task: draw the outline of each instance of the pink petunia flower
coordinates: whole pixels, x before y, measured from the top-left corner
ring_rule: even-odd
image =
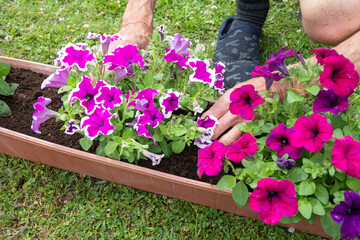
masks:
[[[63,66],[59,69],[54,73],[53,73],[43,81],[41,85],[41,89],[45,88],[46,87],[62,87],[67,85],[67,81],[70,73],[71,68],[67,66]]]
[[[320,81],[323,86],[329,90],[333,90],[336,95],[342,97],[348,96],[358,85],[359,79],[359,74],[355,71],[355,67],[353,63],[343,56],[339,55],[340,56],[334,56],[328,57],[324,59],[324,69],[320,75]]]
[[[108,112],[107,110],[99,108],[96,108],[94,112],[89,115],[82,118],[81,121],[80,125],[83,130],[84,130],[85,135],[91,139],[95,138],[101,133],[105,135],[108,135],[112,133],[115,127],[111,124],[110,120],[113,115]]]
[[[225,148],[224,144],[215,140],[211,145],[206,147],[203,149],[199,149],[198,152],[198,168],[197,173],[199,177],[200,179],[204,173],[209,176],[214,176],[221,172],[223,160],[225,156]]]
[[[149,88],[148,88],[138,92],[137,97],[136,95],[135,100],[129,103],[129,106],[134,106],[136,110],[143,111],[151,106],[153,106],[154,101],[154,97],[159,93],[157,90]]]
[[[89,32],[88,34],[88,38],[96,38],[100,40],[102,45],[102,51],[103,55],[106,55],[108,51],[110,43],[118,40],[122,40],[122,38],[118,35],[102,35],[94,33]]]
[[[215,63],[214,72],[215,70],[215,78],[214,89],[217,89],[220,94],[223,94],[224,90],[224,77],[223,75],[225,71],[225,65],[223,63],[219,62],[220,63]]]
[[[292,138],[292,142],[295,147],[303,147],[307,150],[311,152],[316,152],[320,151],[323,146],[324,142],[328,141],[332,137],[333,131],[331,125],[327,122],[327,118],[325,116],[315,113],[308,118],[305,116],[300,117],[295,123],[293,128],[294,132]]]
[[[169,118],[174,110],[178,109],[180,107],[179,100],[179,99],[182,94],[181,92],[173,92],[171,88],[166,95],[161,97],[160,96],[159,103],[160,105],[165,118]]]
[[[143,114],[140,116],[138,122],[142,125],[149,125],[153,128],[156,128],[159,124],[159,123],[164,121],[164,114],[160,111],[159,111],[155,105],[152,105],[152,106],[144,110]]]
[[[33,109],[34,107],[35,111],[32,116],[33,120],[32,122],[31,129],[37,133],[37,134],[41,134],[41,131],[40,133],[39,128],[40,124],[51,118],[60,116],[60,114],[59,113],[49,109],[46,106],[51,103],[51,99],[40,96],[39,98],[38,96],[37,102],[33,104]]]
[[[249,200],[249,204],[251,208],[255,211],[260,213],[260,218],[264,223],[273,225],[278,223],[281,220],[282,216],[289,217],[294,216],[298,211],[298,203],[296,198],[296,194],[295,185],[291,181],[287,180],[278,180],[269,178],[265,178],[258,181],[256,189],[250,194]]]
[[[84,49],[83,46],[70,43],[66,45],[64,50],[63,51],[63,55],[60,59],[61,64],[71,67],[75,65],[80,71],[87,71],[87,65],[94,61],[96,61],[95,58],[94,53],[87,49]]]
[[[301,154],[303,148],[301,147],[295,147],[293,144],[293,140],[292,136],[294,132],[293,129],[288,129],[285,124],[280,124],[271,130],[271,135],[268,136],[266,140],[266,144],[269,149],[273,149],[276,150],[277,154],[278,157],[282,157],[285,154],[289,154],[290,158],[295,159],[299,158]]]
[[[262,103],[263,99],[259,96],[257,90],[256,92],[254,86],[248,84],[236,89],[231,92],[230,97],[231,102],[229,108],[231,113],[235,115],[240,115],[243,119],[248,120],[249,120],[253,119],[254,115],[254,109]]]
[[[258,148],[256,141],[257,140],[253,135],[249,133],[245,133],[245,134],[241,136],[238,140],[234,142],[230,145],[226,147],[226,157],[230,160],[236,163],[240,162],[247,156],[255,154]]]
[[[91,114],[96,108],[95,96],[99,93],[99,89],[103,86],[107,85],[106,84],[103,80],[97,81],[95,88],[91,82],[91,79],[85,76],[82,76],[82,79],[80,83],[78,83],[77,87],[73,89],[72,90],[69,95],[69,102],[71,102],[75,99],[79,99],[81,104],[85,109],[86,114]]]
[[[168,40],[170,48],[166,48],[166,52],[164,56],[164,60],[167,62],[184,62],[187,57],[189,57],[190,52],[188,48],[191,44],[191,41],[190,41],[179,34],[177,32],[172,39]]]
[[[331,56],[339,56],[339,55],[336,50],[332,49],[322,48],[318,48],[320,49],[312,49],[312,51],[316,56],[317,61],[322,65],[324,64],[324,59]]]
[[[191,76],[190,74],[189,80],[192,82],[198,82],[206,84],[209,84],[210,87],[214,87],[213,86],[215,82],[215,76],[213,73],[212,69],[208,68],[210,64],[208,60],[203,60],[205,61],[194,59],[189,61],[189,65],[194,71],[194,72]]]
[[[194,145],[200,148],[204,148],[208,146],[212,143],[211,139],[213,135],[215,127],[218,123],[218,122],[217,118],[211,115],[206,115],[205,117],[197,120],[198,127],[204,129],[204,133],[203,135],[199,137],[194,139]]]
[[[101,105],[103,109],[110,110],[117,106],[120,106],[122,102],[122,90],[117,88],[117,87],[106,84],[105,86],[100,87],[99,92],[94,98],[96,104]]]
[[[360,179],[360,142],[356,141],[350,136],[346,136],[343,138],[335,138],[334,148],[332,150],[331,162],[334,166],[340,170],[345,171],[347,175]]]
[[[260,76],[264,78],[265,80],[266,91],[269,91],[273,83],[273,81],[278,81],[283,78],[285,77],[283,76],[282,76],[278,73],[273,73],[272,70],[271,72],[267,66],[256,66],[255,68],[251,73],[252,77]]]

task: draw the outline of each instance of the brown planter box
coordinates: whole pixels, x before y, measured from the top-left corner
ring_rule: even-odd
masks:
[[[104,157],[99,156],[32,137],[22,134],[0,127],[0,153],[6,154],[39,163],[78,173],[97,178],[129,186],[135,188],[175,198],[192,202],[198,204],[223,210],[235,214],[260,220],[257,212],[255,212],[247,205],[243,208],[237,207],[232,198],[231,191],[218,190],[214,185],[161,172]],[[7,62],[13,67],[29,69],[35,72],[47,74],[53,73],[57,68],[53,66],[22,60],[4,57],[0,56],[0,62]],[[315,222],[311,224],[303,220],[295,224],[285,224],[279,223],[280,226],[289,227],[312,234],[330,238],[322,229],[319,216],[316,216]]]

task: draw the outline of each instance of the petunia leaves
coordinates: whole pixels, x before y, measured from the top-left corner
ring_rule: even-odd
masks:
[[[326,212],[326,214],[320,217],[320,220],[322,227],[326,233],[333,237],[336,237],[340,235],[340,231],[341,225],[335,222],[331,217],[329,212]]]
[[[245,206],[248,200],[249,196],[249,192],[247,187],[244,182],[245,181],[239,181],[236,185],[232,190],[232,196],[234,201],[237,205],[237,206],[241,208]]]
[[[312,179],[307,179],[303,181],[302,181],[299,186],[298,194],[301,195],[308,196],[314,194],[316,190],[316,186]]]
[[[298,209],[301,214],[302,214],[305,219],[309,219],[311,217],[312,213],[312,206],[310,202],[305,198],[301,198],[298,202]]]
[[[219,181],[216,186],[217,189],[224,190],[228,190],[234,188],[236,185],[236,177],[229,175],[224,175]]]

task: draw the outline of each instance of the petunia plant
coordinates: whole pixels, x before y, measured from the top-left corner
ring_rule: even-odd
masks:
[[[232,189],[233,200],[240,207],[244,207],[246,203],[259,214],[260,219],[267,224],[286,223],[295,223],[303,219],[313,224],[316,215],[320,216],[322,227],[331,237],[340,235],[345,239],[359,238],[360,230],[360,128],[359,74],[355,70],[354,64],[334,50],[322,48],[313,50],[317,62],[305,61],[300,52],[283,48],[275,54],[271,54],[269,60],[262,66],[256,66],[251,75],[264,77],[265,92],[257,92],[252,85],[245,85],[231,91],[229,108],[231,113],[249,121],[238,127],[244,133],[239,139],[226,147],[216,141],[198,151],[198,174],[200,178],[204,174],[212,176],[224,171],[224,175],[217,184],[218,189]],[[288,81],[289,87],[284,99],[270,89],[274,81],[282,82]],[[285,64],[285,59],[292,56],[298,58],[300,63],[288,69]]]
[[[217,121],[212,115],[200,120],[200,115],[206,108],[208,102],[217,99],[223,91],[223,73],[225,69],[221,63],[214,63],[206,58],[202,60],[196,55],[197,51],[191,48],[191,41],[178,33],[173,36],[165,36],[165,26],[160,26],[158,38],[151,42],[147,50],[139,51],[136,45],[119,45],[112,52],[107,51],[111,42],[121,39],[117,34],[113,36],[90,33],[85,43],[69,43],[59,51],[55,64],[60,65],[57,71],[44,80],[40,88],[53,87],[57,88],[63,103],[61,109],[50,109],[46,107],[52,100],[41,95],[34,104],[34,110],[32,128],[36,133],[41,134],[41,124],[46,124],[46,120],[53,118],[64,122],[63,129],[65,134],[83,134],[79,142],[86,151],[92,146],[96,147],[97,154],[136,163],[141,159],[151,160],[153,165],[158,165],[163,157],[168,157],[173,153],[179,153],[183,151],[186,145],[194,144],[205,147],[209,145]],[[92,51],[89,46],[100,40],[101,50]]]

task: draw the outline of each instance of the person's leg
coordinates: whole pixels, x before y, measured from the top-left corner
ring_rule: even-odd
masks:
[[[318,0],[300,0],[300,5],[302,16],[302,23],[305,31],[309,38],[316,42],[334,46],[342,42],[360,30],[360,4],[359,0],[344,0],[340,1]]]
[[[214,57],[214,62],[221,62],[225,64],[224,83],[224,88],[228,89],[236,85],[237,83],[245,81],[251,78],[251,72],[257,65],[261,65],[259,50],[259,42],[262,29],[264,23],[269,9],[269,0],[237,0],[236,17],[230,17],[225,19],[220,28],[217,41]]]

